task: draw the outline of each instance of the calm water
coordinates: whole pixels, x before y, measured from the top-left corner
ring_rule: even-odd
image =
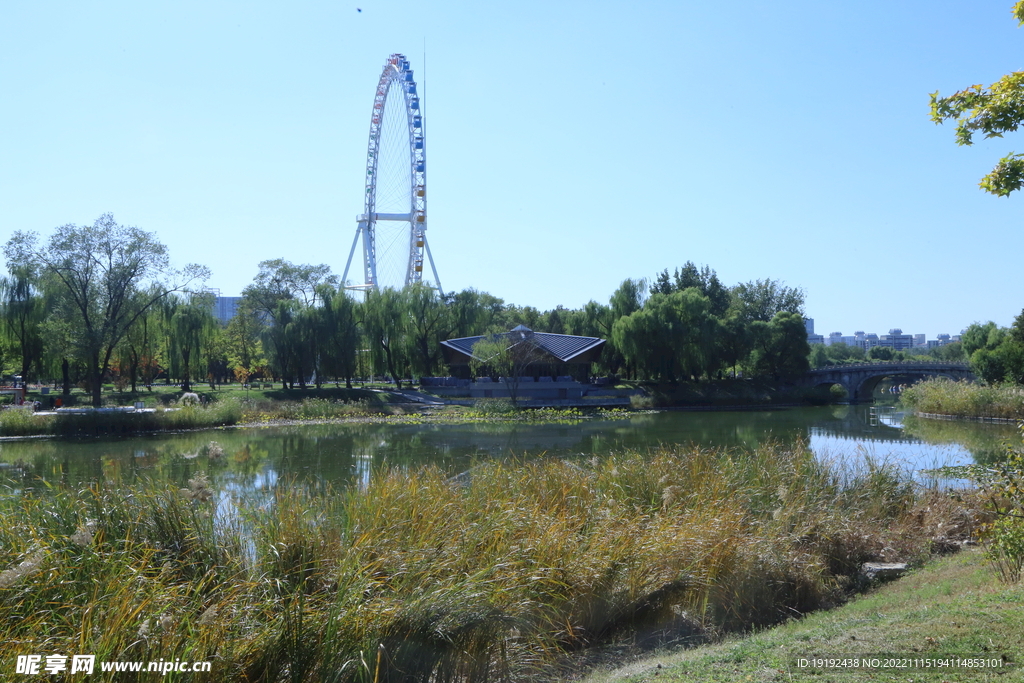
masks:
[[[383,466],[415,467],[433,463],[455,474],[486,458],[579,457],[601,456],[628,449],[646,450],[674,444],[751,448],[767,441],[807,443],[819,457],[862,461],[865,455],[896,460],[914,469],[991,460],[1002,452],[1005,444],[1018,439],[1013,426],[927,421],[884,412],[879,420],[868,406],[835,406],[746,412],[669,412],[612,420],[591,420],[560,424],[511,424],[401,425],[360,424],[231,429],[130,438],[69,441],[36,440],[0,442],[0,480],[17,490],[40,478],[74,484],[96,481],[130,483],[146,477],[183,484],[196,473],[206,473],[220,490],[249,491],[267,490],[284,481],[312,480],[343,484],[366,480],[374,469]]]

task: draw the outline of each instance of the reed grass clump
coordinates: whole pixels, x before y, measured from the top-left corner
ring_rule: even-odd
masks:
[[[928,527],[917,518],[926,499],[897,471],[879,464],[848,476],[802,449],[770,447],[749,453],[694,449],[579,461],[487,462],[454,479],[437,468],[378,470],[366,485],[343,489],[297,484],[243,496],[216,490],[200,475],[178,490],[151,484],[122,491],[98,485],[83,490],[59,489],[0,497],[0,639],[24,653],[72,650],[114,658],[212,660],[219,681],[425,681],[452,682],[548,680],[567,655],[613,639],[670,637],[699,643],[725,631],[767,624],[842,601],[860,562],[900,546],[915,554],[928,545]]]
[[[225,400],[202,405],[194,402],[185,402],[178,407],[157,410],[153,412],[125,412],[100,410],[77,413],[59,413],[51,418],[49,433],[61,436],[73,436],[133,433],[157,431],[198,429],[236,424],[242,420],[243,404],[236,399],[230,398]]]
[[[31,408],[7,408],[0,411],[0,436],[28,436],[48,433],[52,427],[52,421],[43,416],[36,416]]]
[[[964,381],[956,381],[946,378],[931,378],[911,386],[902,393],[901,400],[906,405],[921,413],[932,413],[976,418],[991,417],[1010,419],[1024,419],[1024,387],[1011,384],[986,385]]]
[[[378,414],[382,412],[381,404],[362,399],[353,401],[322,399],[324,398],[307,398],[300,402],[283,402],[276,408],[285,419],[308,420],[333,419],[356,416]]]

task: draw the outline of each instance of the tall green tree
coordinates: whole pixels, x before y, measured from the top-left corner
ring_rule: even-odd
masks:
[[[738,314],[748,323],[755,321],[770,322],[779,313],[784,312],[802,316],[805,296],[802,289],[786,287],[781,281],[766,279],[737,284],[732,290],[733,305]]]
[[[681,291],[691,288],[695,288],[710,301],[712,315],[722,317],[731,304],[731,296],[728,289],[721,283],[715,271],[706,265],[700,269],[690,260],[681,268],[676,268],[671,278],[667,269],[657,275],[655,283],[651,288],[651,293],[669,294],[675,291]]]
[[[441,365],[442,357],[440,342],[447,338],[452,328],[452,320],[451,311],[439,294],[436,289],[424,284],[412,284],[400,291],[408,317],[407,339],[413,372],[421,376],[432,376]]]
[[[671,381],[675,380],[674,358],[663,325],[650,310],[641,309],[617,319],[612,327],[612,340],[616,348],[623,356],[626,365],[633,377],[641,377]]]
[[[408,317],[403,297],[400,292],[390,288],[368,291],[362,306],[363,314],[363,329],[369,344],[371,360],[375,371],[390,374],[398,389],[402,388],[401,380],[407,366],[405,336],[408,324]]]
[[[272,371],[281,379],[286,389],[296,382],[304,388],[307,378],[313,377],[320,383],[320,375],[317,371],[319,359],[318,347],[318,327],[322,321],[323,293],[334,291],[338,284],[338,277],[332,274],[328,265],[295,264],[283,259],[261,261],[255,281],[242,291],[247,310],[251,310],[264,328],[260,334]]]
[[[609,313],[606,336],[608,340],[602,356],[602,362],[614,373],[624,370],[627,376],[636,378],[638,369],[629,359],[620,344],[620,340],[625,339],[621,335],[617,336],[613,333],[615,323],[624,317],[628,316],[641,309],[645,300],[647,288],[646,279],[625,279],[613,293],[609,300]],[[636,353],[629,356],[636,357]]]
[[[259,372],[266,364],[260,334],[263,329],[257,318],[251,302],[243,298],[235,316],[228,323],[225,332],[229,366],[233,368],[240,368],[241,372],[236,372],[236,377],[244,377],[243,382],[253,375]]]
[[[326,376],[345,377],[347,388],[352,389],[351,381],[356,372],[357,354],[362,340],[359,326],[360,304],[342,290],[324,293],[323,321],[323,338],[320,348],[320,368]]]
[[[323,285],[338,286],[338,277],[332,274],[329,265],[295,264],[283,259],[275,259],[260,262],[258,273],[252,284],[244,288],[242,293],[252,310],[274,321],[280,300],[295,300],[303,307],[314,307],[319,305]],[[290,313],[294,313],[295,308],[289,308]]]
[[[753,347],[753,340],[750,327],[736,311],[731,311],[725,318],[721,320],[719,346],[719,350],[723,367],[731,369],[732,374],[736,377],[738,365],[748,357]]]
[[[709,377],[721,367],[722,357],[717,348],[717,344],[721,323],[710,311],[710,302],[696,287],[674,292],[667,295],[658,293],[651,296],[641,309],[618,319],[613,325],[613,340],[628,362],[643,375],[673,382],[681,378],[697,380],[704,376]]]
[[[212,312],[213,304],[213,295],[202,291],[201,293],[186,293],[182,296],[169,298],[165,307],[170,343],[169,356],[171,374],[181,380],[183,391],[191,391],[193,378],[204,369],[203,355],[213,340],[217,324]]]
[[[798,377],[809,369],[809,359],[810,349],[806,337],[806,329],[802,315],[784,311],[776,314],[770,322],[756,321],[752,324],[752,335],[755,341],[752,357],[753,367],[758,374],[772,378],[777,381]]]
[[[127,376],[133,393],[137,391],[137,383],[140,378],[150,391],[159,366],[157,358],[159,350],[160,328],[159,311],[151,307],[136,319],[135,323],[128,329],[117,349],[119,369]],[[145,302],[145,295],[138,299]]]
[[[609,304],[611,309],[613,321],[640,310],[643,305],[646,293],[646,281],[642,279],[625,279],[611,296]]]
[[[127,331],[145,311],[173,292],[183,290],[193,282],[209,277],[208,268],[192,264],[179,273],[170,268],[166,248],[154,235],[134,227],[117,224],[110,213],[103,215],[90,226],[65,225],[57,228],[45,246],[39,247],[35,233],[18,231],[5,245],[7,260],[31,265],[60,284],[57,294],[65,303],[64,310],[73,317],[80,353],[87,366],[93,406],[100,407],[102,382],[115,349]],[[150,294],[136,305],[131,305],[137,294],[145,290]]]
[[[1024,383],[1024,341],[1020,325],[1024,320],[1023,313],[1009,329],[1000,327],[993,322],[972,324],[962,333],[960,345],[970,364],[973,372],[987,383],[1007,382]]]
[[[451,293],[446,296],[446,301],[451,317],[451,335],[455,338],[459,338],[479,335],[494,327],[496,319],[500,317],[504,308],[504,301],[487,293],[470,288],[456,293]]]
[[[262,334],[263,346],[266,351],[270,366],[275,376],[282,380],[282,388],[291,389],[296,382],[304,389],[307,378],[315,372],[315,327],[316,309],[304,307],[298,299],[280,299],[273,311],[273,323],[265,327]]]
[[[0,280],[0,292],[2,292],[5,329],[20,359],[20,373],[24,381],[28,382],[33,370],[40,367],[44,350],[41,325],[46,316],[46,304],[44,294],[37,288],[37,278],[32,266],[8,262],[10,276]]]

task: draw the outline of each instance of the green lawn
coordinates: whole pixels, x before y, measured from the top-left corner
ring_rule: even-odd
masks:
[[[926,567],[864,595],[838,609],[817,613],[753,635],[731,639],[721,644],[655,655],[613,670],[594,671],[586,683],[619,683],[704,681],[709,682],[770,682],[859,683],[863,681],[1024,681],[1024,584],[1008,585],[998,581],[995,570],[985,562],[983,551],[974,549],[930,563]],[[878,657],[884,661],[885,655],[904,660],[972,656],[1006,660],[1005,668],[982,670],[959,667],[944,669],[906,668],[811,669],[798,667],[798,658],[851,658]]]

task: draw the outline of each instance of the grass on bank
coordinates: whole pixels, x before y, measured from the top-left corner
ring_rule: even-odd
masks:
[[[417,421],[417,408],[408,409],[388,401],[388,394],[356,390],[332,390],[314,392],[298,400],[302,392],[291,394],[296,400],[264,397],[278,392],[263,391],[263,397],[242,398],[237,391],[214,394],[183,394],[192,397],[198,396],[198,401],[184,401],[182,392],[163,392],[146,404],[156,402],[157,407],[146,413],[124,413],[102,410],[93,412],[88,408],[78,413],[36,414],[29,408],[12,408],[0,410],[0,436],[90,436],[198,429],[244,424],[262,425],[279,421],[304,421],[308,422],[384,416],[394,416],[407,421]],[[429,415],[439,421],[488,420],[513,421],[575,421],[596,416],[608,419],[629,416],[625,409],[554,407],[521,409],[504,399],[481,399],[472,406],[447,405],[440,408],[432,406]],[[132,404],[125,399],[116,405]]]
[[[300,401],[248,400],[230,396],[202,404],[184,402],[156,408],[152,412],[126,413],[114,411],[87,411],[80,413],[59,412],[51,415],[37,415],[29,408],[11,408],[0,411],[0,436],[26,436],[39,435],[62,436],[82,436],[199,429],[248,423],[257,424],[281,420],[312,421],[384,414],[388,411],[387,405],[379,399],[342,400],[338,399],[306,398]]]
[[[639,382],[634,385],[644,390],[645,396],[634,407],[642,408],[676,406],[720,406],[793,405],[797,404],[824,405],[844,400],[846,396],[845,391],[838,391],[829,387],[781,387],[770,381],[745,379],[725,379],[702,382],[657,383],[651,382]]]
[[[1024,387],[1010,384],[1000,385],[988,385],[963,381],[956,381],[946,378],[930,378],[905,389],[901,395],[902,403],[918,412],[977,418],[991,417],[1009,419],[1024,419]]]
[[[259,403],[298,402],[308,399],[320,399],[350,403],[360,401],[383,402],[388,400],[388,394],[369,390],[371,385],[350,389],[339,386],[324,385],[320,390],[315,387],[284,389],[279,384],[255,383],[248,388],[238,384],[217,385],[213,388],[206,384],[193,384],[192,393],[196,393],[204,404],[231,398]],[[148,408],[172,407],[176,405],[183,393],[178,385],[153,384],[151,389],[143,388],[134,392],[127,390],[119,391],[111,385],[104,385],[101,396],[104,406],[129,406],[141,401]],[[45,409],[50,409],[59,397],[65,407],[91,407],[91,394],[79,388],[73,389],[69,396],[65,396],[58,390],[52,388],[48,394],[30,390],[27,395],[28,401],[39,400]]]
[[[973,533],[974,512],[936,490],[921,490],[893,467],[870,463],[856,473],[822,464],[804,449],[763,448],[752,454],[701,449],[627,454],[599,461],[488,462],[453,480],[436,469],[378,471],[367,486],[334,491],[293,485],[239,499],[197,475],[184,490],[153,486],[119,490],[98,484],[83,490],[42,487],[0,497],[0,640],[10,654],[90,652],[102,660],[172,659],[213,661],[215,681],[404,681],[459,682],[551,680],[579,651],[620,638],[703,642],[727,632],[765,625],[844,601],[856,584],[860,563],[874,558],[922,563],[935,544]]]
[[[1001,583],[979,549],[972,549],[935,562],[897,581],[883,586],[836,610],[821,612],[751,636],[733,639],[721,644],[645,657],[625,666],[593,673],[586,683],[678,683],[696,681],[712,683],[769,682],[804,683],[890,681],[913,681],[917,683],[960,681],[984,682],[1020,680],[1024,673],[1024,584]],[[887,655],[900,659],[944,658],[950,655],[1005,660],[1005,667],[992,669],[950,668],[835,668],[829,671],[798,666],[799,658],[873,658]]]

